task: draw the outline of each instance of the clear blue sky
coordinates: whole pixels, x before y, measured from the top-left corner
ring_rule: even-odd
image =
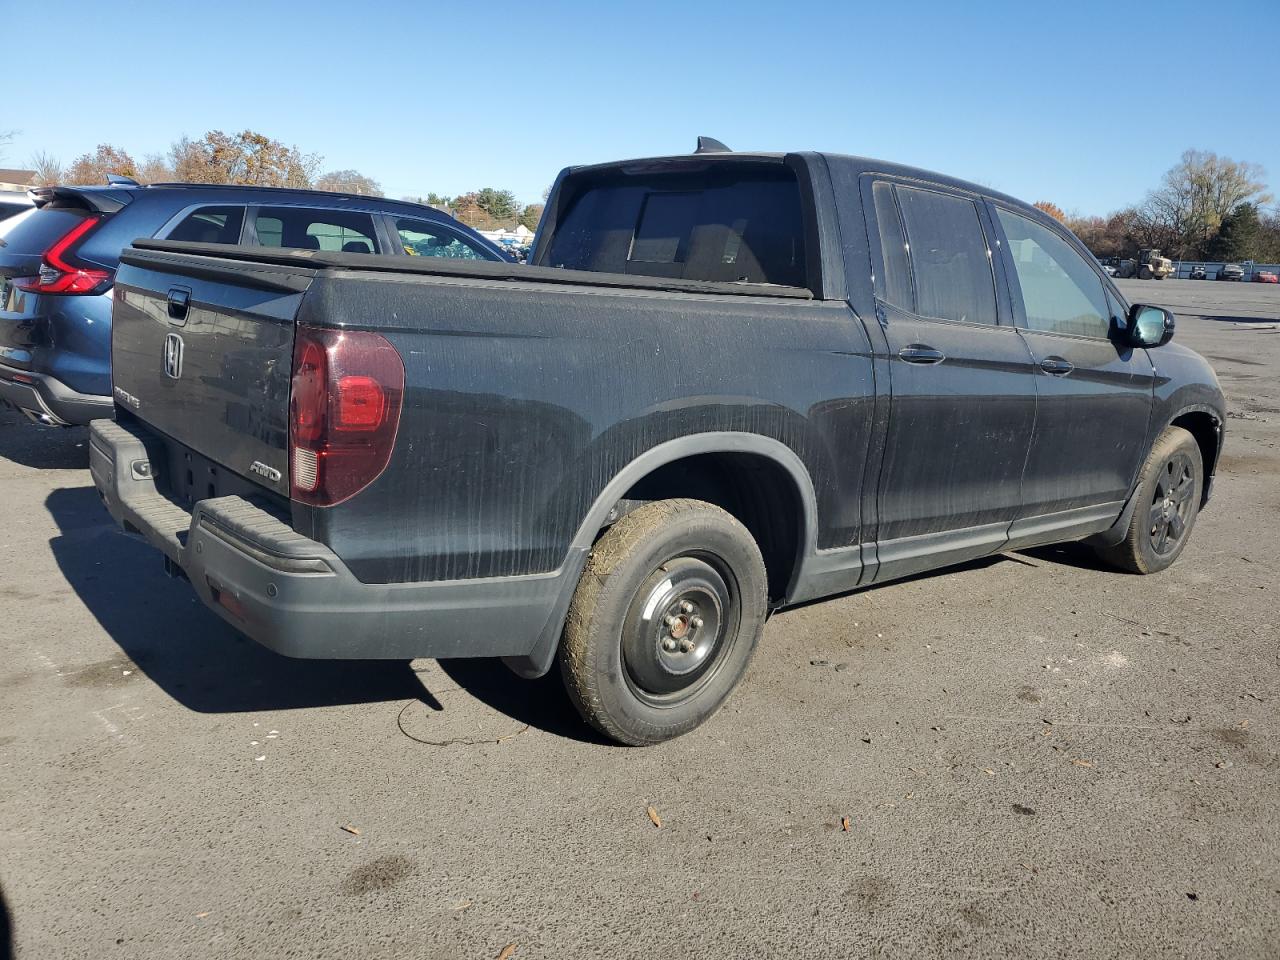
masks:
[[[1049,199],[1070,211],[1103,213],[1140,200],[1185,148],[1194,147],[1264,164],[1273,192],[1280,193],[1280,119],[1277,115],[1276,1],[1244,2],[1216,12],[1204,3],[811,3],[794,0],[720,2],[357,2],[330,0],[182,3],[41,0],[30,24],[12,27],[5,54],[6,110],[0,128],[21,131],[3,161],[21,167],[39,149],[68,162],[102,142],[117,144],[139,159],[181,136],[251,128],[324,157],[323,169],[355,168],[379,180],[388,194],[458,193],[485,186],[513,189],[522,201],[536,201],[562,165],[688,151],[701,132],[741,149],[826,149],[909,163],[972,179],[1031,201]]]

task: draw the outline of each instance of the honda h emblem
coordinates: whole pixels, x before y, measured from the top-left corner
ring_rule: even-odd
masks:
[[[165,339],[164,352],[164,371],[167,376],[174,379],[180,378],[182,374],[183,354],[184,343],[181,337],[175,333],[169,333]]]

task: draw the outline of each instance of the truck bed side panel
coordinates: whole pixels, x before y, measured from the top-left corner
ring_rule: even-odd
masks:
[[[607,483],[634,458],[667,440],[703,432],[740,431],[775,438],[796,452],[812,476],[817,503],[819,548],[857,544],[862,474],[874,396],[866,333],[844,302],[637,291],[465,278],[324,272],[311,284],[298,319],[379,330],[398,348],[406,365],[406,396],[395,452],[382,476],[355,498],[330,510],[293,506],[297,530],[327,544],[367,583],[506,576],[550,571],[560,565],[579,526]]]

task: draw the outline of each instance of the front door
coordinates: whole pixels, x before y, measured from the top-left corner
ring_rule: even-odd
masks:
[[[1023,503],[1010,542],[1021,545],[1067,539],[1105,528],[1118,516],[1134,484],[1143,456],[1153,400],[1154,371],[1145,350],[1126,345],[1121,334],[1124,322],[1122,308],[1096,270],[1070,240],[1057,230],[997,204],[990,205],[1004,235],[1002,243],[1017,322],[1033,356],[1038,402],[1035,431],[1023,480]]]
[[[1021,503],[1021,477],[1035,418],[1035,391],[1030,354],[1011,321],[1006,297],[1000,297],[987,236],[990,228],[976,199],[957,192],[878,180],[869,186],[876,224],[870,235],[880,238],[877,280],[879,328],[890,375],[890,409],[877,497],[877,581],[989,554],[1002,547]]]

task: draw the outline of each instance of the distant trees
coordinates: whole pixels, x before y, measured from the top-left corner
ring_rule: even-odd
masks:
[[[1164,176],[1160,187],[1151,192],[1138,210],[1137,229],[1153,245],[1160,246],[1167,255],[1183,259],[1198,258],[1208,259],[1210,247],[1228,216],[1243,204],[1263,205],[1272,199],[1266,190],[1263,168],[1254,163],[1238,162],[1211,152],[1186,150],[1180,159]]]
[[[99,144],[94,152],[81,155],[64,171],[63,182],[76,185],[106,184],[107,173],[130,177],[136,177],[138,173],[137,165],[128,153],[109,144]]]
[[[370,196],[384,196],[380,182],[352,168],[320,172],[321,157],[248,129],[232,135],[215,129],[194,140],[185,136],[174,142],[165,154],[148,154],[139,162],[123,149],[112,144],[99,144],[93,152],[81,155],[68,167],[48,153],[37,153],[31,160],[38,184],[104,184],[109,173],[132,177],[143,183],[178,182],[308,188]],[[445,210],[470,226],[486,230],[513,229],[520,224],[535,231],[543,210],[544,203],[521,204],[511,190],[485,187],[453,197],[432,192],[424,196],[407,196],[402,199],[423,203]],[[0,157],[13,134],[0,131]]]
[[[297,147],[289,146],[256,132],[247,130],[233,136],[216,130],[195,141],[184,137],[174,144],[170,152],[170,162],[176,178],[183,182],[307,188],[311,186],[320,162],[319,155],[302,153]]]
[[[543,210],[543,203],[536,203],[522,206],[511,191],[488,187],[453,197],[432,192],[425,195],[407,195],[400,198],[407,201],[426,204],[448,212],[463,223],[481,230],[513,229],[520,224],[535,231]]]
[[[1131,209],[1105,217],[1098,216],[1082,217],[1068,217],[1065,223],[1097,257],[1106,257],[1126,255],[1130,241],[1131,224],[1133,213]]]
[[[466,224],[481,229],[494,229],[514,225],[521,213],[521,208],[512,191],[487,187],[453,198],[448,206],[453,215]]]
[[[1216,234],[1204,246],[1205,259],[1227,261],[1249,259],[1257,249],[1262,231],[1262,226],[1257,205],[1249,202],[1242,202],[1223,218]]]
[[[316,189],[328,191],[348,193],[366,196],[383,197],[382,187],[377,181],[352,169],[329,171],[317,178],[314,185]]]
[[[251,130],[230,134],[214,129],[198,139],[183,137],[172,144],[167,154],[149,154],[139,164],[124,150],[110,144],[100,144],[94,152],[81,155],[67,168],[48,153],[37,153],[32,161],[39,183],[102,184],[109,173],[133,177],[143,183],[169,181],[214,184],[236,184],[304,188],[315,186],[321,189],[382,196],[381,188],[377,181],[354,170],[336,170],[317,177],[321,158]]]
[[[1065,222],[1067,218],[1065,213],[1062,208],[1049,201],[1037,201],[1033,206],[1060,222]]]
[[[536,231],[544,209],[544,204],[540,203],[526,205],[519,218],[519,223],[532,231]]]
[[[475,194],[476,204],[484,213],[498,221],[505,221],[519,216],[521,208],[512,191],[485,187]]]
[[[168,158],[158,154],[147,154],[138,167],[137,179],[143,183],[159,183],[172,181],[176,178]]]
[[[1257,248],[1252,259],[1264,262],[1275,263],[1280,263],[1280,209],[1276,209],[1261,218],[1260,229]]]
[[[1157,248],[1171,258],[1200,260],[1249,259],[1274,263],[1280,256],[1280,211],[1267,212],[1265,206],[1273,200],[1267,190],[1264,170],[1257,164],[1237,161],[1207,151],[1187,150],[1165,174],[1159,187],[1149,193],[1142,203],[1107,216],[1067,216],[1064,221],[1096,256],[1133,256],[1143,248]]]
[[[35,185],[40,186],[46,186],[55,185],[65,181],[63,168],[60,162],[48,153],[41,151],[33,155],[30,162],[36,174]]]
[[[448,206],[449,211],[456,217],[469,225],[478,227],[489,228],[495,226],[491,218],[480,207],[474,191],[452,199]]]

